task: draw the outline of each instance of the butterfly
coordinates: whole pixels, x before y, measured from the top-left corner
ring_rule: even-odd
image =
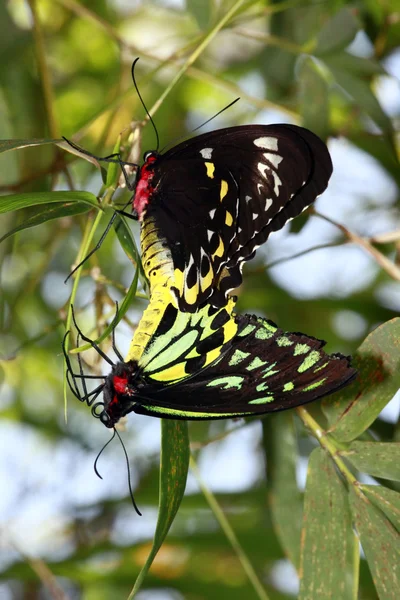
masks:
[[[216,307],[226,304],[229,291],[241,284],[243,263],[253,257],[257,248],[267,240],[271,232],[279,230],[289,220],[298,215],[306,208],[325,190],[332,172],[332,163],[326,145],[312,132],[294,125],[250,125],[220,129],[194,137],[171,148],[162,154],[154,151],[145,153],[143,166],[138,170],[134,195],[132,199],[133,214],[141,221],[141,239],[143,267],[150,283],[150,294],[160,286],[168,289],[170,299],[179,310],[193,312],[206,301]]]
[[[92,414],[100,419],[105,426],[111,428],[124,416],[131,412],[162,418],[195,420],[253,416],[292,408],[310,402],[339,390],[355,378],[357,372],[350,366],[350,358],[339,354],[328,355],[323,349],[325,342],[301,333],[284,332],[271,321],[251,315],[235,315],[225,308],[217,308],[207,304],[195,313],[181,312],[171,303],[166,305],[159,324],[138,360],[124,359],[112,343],[119,360],[115,363],[93,342],[78,329],[79,336],[88,341],[111,366],[111,373],[100,378],[104,381],[92,391],[87,391],[86,378],[95,376],[84,376],[80,360],[79,374],[74,372],[64,345],[64,353],[67,365],[67,380],[74,395],[92,408]],[[83,392],[79,390],[78,381],[82,382]]]

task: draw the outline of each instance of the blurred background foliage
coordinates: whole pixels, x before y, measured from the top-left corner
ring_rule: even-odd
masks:
[[[42,196],[43,206],[31,206],[32,192],[87,190],[96,196],[105,192],[99,172],[93,165],[49,143],[23,148],[33,139],[57,139],[64,135],[100,157],[111,153],[121,132],[123,156],[137,162],[142,151],[155,147],[155,137],[131,82],[131,60],[140,56],[136,76],[142,94],[155,119],[163,148],[185,135],[240,95],[241,100],[202,130],[247,123],[295,122],[310,128],[328,141],[335,169],[328,191],[316,202],[315,208],[275,235],[246,268],[237,309],[270,317],[286,330],[302,331],[327,340],[329,350],[352,354],[369,332],[397,315],[400,307],[398,126],[400,114],[400,6],[397,2],[296,0],[275,1],[191,0],[12,0],[0,3],[0,137],[27,142],[0,142],[1,235],[20,227],[21,231],[1,243],[1,353],[0,448],[1,600],[58,598],[100,599],[126,598],[149,552],[157,515],[160,421],[131,414],[122,433],[129,454],[136,497],[144,516],[139,519],[129,501],[125,460],[116,442],[100,458],[101,482],[93,474],[93,460],[110,435],[83,405],[68,401],[68,422],[64,417],[61,343],[73,283],[63,283],[87,241],[98,213],[76,199],[51,205],[50,196]],[[198,600],[224,597],[285,599],[299,596],[298,574],[303,572],[301,599],[325,598],[348,577],[339,598],[395,598],[394,575],[382,575],[380,568],[392,564],[382,548],[394,552],[400,512],[397,490],[400,433],[397,396],[376,419],[367,417],[359,432],[337,427],[336,447],[350,474],[337,464],[347,487],[354,473],[363,486],[363,502],[348,488],[353,519],[361,536],[365,522],[370,529],[361,554],[358,594],[357,589],[358,555],[344,486],[326,453],[306,431],[335,425],[335,402],[299,414],[275,415],[260,421],[190,423],[190,439],[208,495],[213,491],[236,537],[236,547],[191,470],[185,496],[173,527],[137,597],[141,600]],[[84,269],[73,297],[80,325],[92,338],[101,334],[132,282],[135,271],[113,230]],[[398,324],[379,331],[364,353],[379,349],[389,374],[398,373]],[[117,330],[117,345],[123,354],[147,301],[142,284]],[[323,526],[337,521],[314,499],[322,498],[347,520],[342,530]],[[315,515],[315,529],[304,527],[301,551],[300,540],[307,461],[312,450],[302,524]],[[392,376],[377,402],[380,411],[396,392],[396,380]],[[84,360],[96,372],[106,372],[107,366],[90,350]],[[22,210],[11,211],[5,197],[21,193]],[[335,542],[345,545],[346,564],[334,555]],[[122,186],[113,199],[120,204],[128,201],[129,194]],[[316,556],[314,571],[304,578],[304,568],[309,557]],[[111,213],[109,209],[94,233],[97,240]],[[319,563],[315,548],[316,539],[325,547]],[[355,445],[373,441],[391,445],[369,447]],[[127,241],[128,253],[135,263],[134,243]],[[139,227],[129,224],[137,241]],[[102,347],[111,351],[109,338]]]

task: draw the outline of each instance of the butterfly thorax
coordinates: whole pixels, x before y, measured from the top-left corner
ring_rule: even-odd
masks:
[[[158,157],[159,157],[158,153],[151,151],[153,152],[147,152],[144,157],[145,161],[142,167],[141,166],[139,177],[136,186],[135,194],[133,200],[133,210],[137,215],[141,222],[152,193],[154,190],[152,183],[154,176],[154,167]]]

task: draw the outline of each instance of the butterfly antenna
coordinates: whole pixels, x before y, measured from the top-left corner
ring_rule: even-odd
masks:
[[[111,443],[114,438],[116,434],[116,431],[114,427],[114,431],[112,436],[104,445],[98,454],[94,462],[94,470],[96,475],[101,479],[103,479],[97,468],[97,464],[100,457],[103,452],[107,446]]]
[[[195,132],[203,127],[220,115],[240,100],[240,96],[233,101],[218,112],[210,118],[197,127],[190,132]]]
[[[131,482],[131,476],[130,471],[129,460],[127,452],[124,444],[121,437],[116,429],[114,427],[114,431],[119,439],[120,442],[124,452],[126,461],[128,477],[128,481],[129,491],[132,503],[135,510],[139,516],[142,516],[142,514],[139,510],[136,504],[133,494]]]
[[[139,90],[135,77],[135,67],[139,59],[139,57],[134,60],[134,61],[132,65],[131,71],[133,83],[136,91],[143,107],[152,124],[153,128],[155,132],[156,138],[157,143],[156,150],[158,153],[160,143],[159,141],[159,137],[157,129],[152,117],[145,104]]]
[[[116,345],[115,334],[115,330],[118,320],[119,308],[118,301],[115,302],[116,306],[116,311],[115,316],[112,323],[112,347],[118,359],[122,362],[124,362],[124,360]]]
[[[79,327],[76,320],[75,315],[74,308],[72,304],[71,305],[71,309],[73,322],[78,333],[83,340],[91,345],[92,348],[95,349],[98,354],[107,362],[112,366],[115,366],[114,362],[103,352],[95,342],[83,334],[82,330]]]
[[[217,117],[222,113],[233,105],[240,100],[240,96],[233,101],[222,109],[217,113],[197,127],[195,129],[191,130],[191,133],[195,132],[206,125],[207,124]],[[160,152],[164,152],[166,148],[167,148],[183,140],[187,139],[187,135],[185,136],[181,136],[176,138],[164,146]]]

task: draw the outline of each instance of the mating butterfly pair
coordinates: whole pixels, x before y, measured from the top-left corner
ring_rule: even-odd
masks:
[[[150,303],[139,324],[126,360],[112,363],[112,372],[97,389],[89,393],[84,382],[83,396],[78,390],[77,379],[85,380],[81,368],[79,375],[73,373],[67,356],[68,376],[73,393],[88,403],[106,426],[113,427],[120,417],[132,411],[159,417],[194,419],[234,417],[265,413],[301,405],[336,391],[356,377],[348,358],[338,354],[329,356],[322,350],[323,342],[302,334],[286,333],[267,320],[245,315],[233,315],[234,302],[228,292],[242,282],[242,264],[253,257],[257,247],[266,241],[270,233],[279,229],[290,219],[301,213],[326,187],[333,168],[325,143],[309,131],[292,125],[254,125],[223,129],[201,135],[180,144],[161,155],[155,152],[146,153],[144,164],[138,172],[132,209],[141,221],[141,241],[143,265],[150,284]],[[104,402],[94,402],[102,392]]]

